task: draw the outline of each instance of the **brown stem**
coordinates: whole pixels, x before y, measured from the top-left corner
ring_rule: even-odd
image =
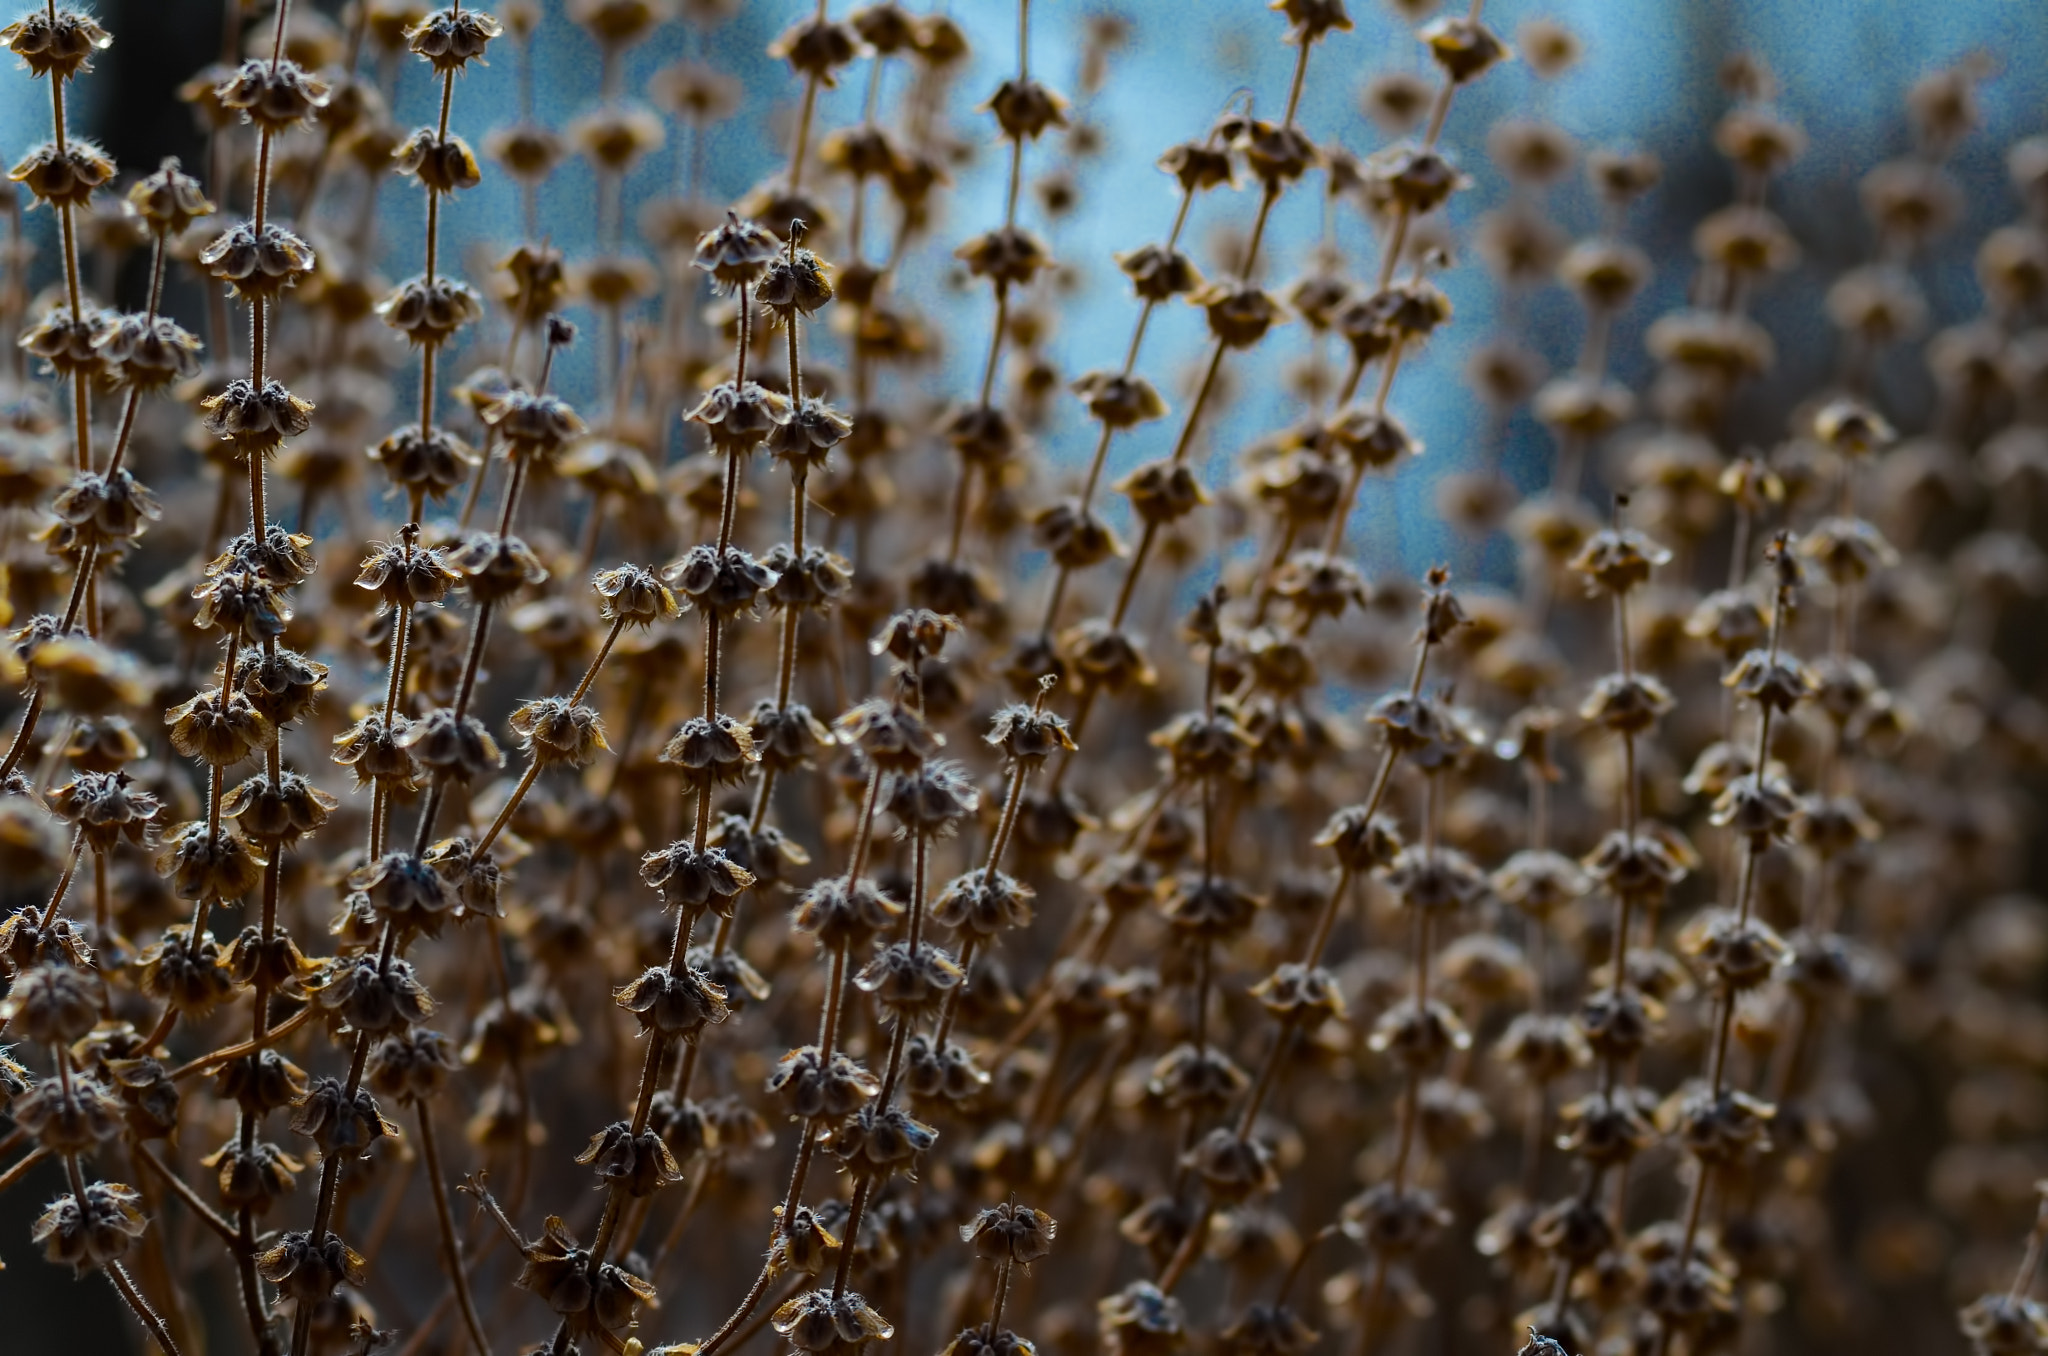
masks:
[[[163,1320],[149,1304],[119,1261],[110,1260],[105,1263],[106,1273],[119,1294],[166,1356],[181,1356],[181,1351]]]
[[[422,1153],[440,1229],[444,1263],[477,1356],[489,1356],[490,1349],[470,1291],[460,1243],[457,1237],[451,1212],[434,1129],[431,1109],[424,1102],[415,1104],[420,1133]]]
[[[231,1252],[239,1253],[243,1246],[238,1226],[217,1213],[169,1166],[139,1138],[131,1141],[131,1152],[156,1173],[200,1221],[225,1241]]]
[[[52,926],[74,877],[84,843],[83,830],[79,829],[73,832],[72,839],[59,879],[42,913],[39,923],[40,929],[47,933]]]
[[[0,1193],[15,1185],[35,1166],[51,1156],[51,1150],[40,1145],[0,1173]]]

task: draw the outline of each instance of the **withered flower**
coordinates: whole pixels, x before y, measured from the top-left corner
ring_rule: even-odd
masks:
[[[243,119],[272,134],[309,124],[329,100],[330,90],[326,82],[293,62],[249,59],[216,87],[215,97],[223,108],[238,111]]]
[[[115,1264],[126,1255],[129,1245],[144,1233],[147,1221],[137,1206],[143,1197],[133,1188],[120,1183],[89,1182],[82,1195],[66,1194],[58,1197],[32,1225],[31,1239],[42,1246],[48,1261],[71,1264],[78,1275],[98,1267]]]
[[[261,230],[246,222],[234,225],[199,252],[198,262],[216,278],[229,284],[238,297],[270,299],[312,273],[315,266],[314,250],[300,237],[275,223],[265,223]]]
[[[489,41],[502,33],[502,26],[492,15],[465,5],[432,11],[407,27],[403,34],[408,50],[428,60],[438,76],[462,70],[472,61],[481,61]]]
[[[771,231],[752,222],[742,222],[736,214],[728,213],[726,222],[703,235],[698,242],[692,258],[693,266],[712,275],[716,287],[729,292],[761,282],[771,264],[782,252],[782,245]]]
[[[135,845],[151,846],[162,806],[158,797],[136,786],[126,772],[84,772],[67,785],[51,791],[47,796],[51,809],[60,818],[77,825],[89,849],[96,852],[106,852],[123,839]]]
[[[36,199],[54,206],[80,208],[88,206],[95,191],[113,179],[116,169],[114,164],[99,147],[88,141],[74,140],[61,147],[53,143],[46,143],[33,149],[7,172],[9,179],[27,187]]]
[[[111,46],[113,37],[88,14],[68,8],[32,11],[0,30],[0,39],[35,77],[66,81],[91,70],[90,56]]]

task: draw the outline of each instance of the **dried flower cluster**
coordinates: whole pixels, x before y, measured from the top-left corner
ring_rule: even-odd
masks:
[[[704,200],[702,153],[743,92],[711,62],[672,65],[632,98],[625,57],[664,24],[707,35],[732,17],[716,0],[351,4],[339,26],[305,5],[239,6],[226,60],[184,87],[212,145],[206,172],[120,169],[66,118],[112,32],[53,0],[0,31],[51,104],[50,140],[21,152],[0,316],[20,350],[0,393],[0,664],[16,701],[0,757],[1,1187],[49,1192],[30,1239],[51,1262],[103,1276],[156,1350],[168,1353],[548,1352],[1025,1355],[1474,1351],[1560,1356],[1939,1348],[2048,1354],[2048,1304],[2032,1295],[2048,1232],[2048,906],[2030,897],[2032,800],[2048,760],[2039,635],[2048,495],[2048,138],[2011,147],[2012,222],[1960,247],[1954,151],[1976,131],[1975,68],[1928,74],[1907,102],[1913,148],[1860,180],[1871,247],[1827,292],[1836,371],[1754,427],[1777,352],[1753,304],[1801,254],[1772,190],[1805,148],[1760,60],[1731,63],[1713,139],[1734,193],[1695,227],[1689,265],[1630,243],[1659,164],[1512,114],[1483,133],[1489,165],[1455,164],[1445,130],[1503,61],[1550,80],[1581,59],[1579,38],[1549,19],[1403,1],[1418,49],[1361,91],[1383,146],[1320,140],[1302,97],[1357,64],[1345,0],[1275,0],[1266,22],[1293,53],[1288,87],[1237,93],[1157,160],[1178,196],[1162,238],[1115,255],[1131,321],[1090,372],[1062,374],[1047,343],[1072,273],[1047,243],[1103,133],[1086,118],[1130,29],[1092,20],[1071,92],[1034,75],[1032,7],[826,3],[773,41],[794,111],[778,170],[732,205]],[[1481,175],[1508,186],[1471,241],[1507,303],[1464,377],[1492,432],[1437,493],[1446,524],[1514,547],[1510,588],[1367,572],[1357,510],[1424,451],[1400,411],[1451,304],[1438,280],[1461,246],[1445,208]],[[489,174],[519,184],[521,239],[465,278],[444,217]],[[602,54],[594,100],[564,128],[541,120],[534,46],[573,21]],[[1211,449],[1223,409],[1294,340],[1310,350],[1285,381],[1289,425],[1247,447]],[[974,381],[948,390],[924,258],[955,269],[976,314]],[[1658,271],[1692,271],[1684,305],[1649,322],[1644,390],[1616,376],[1615,328]],[[1579,360],[1546,376],[1515,303],[1558,284],[1584,316]],[[1982,311],[1933,332],[1920,276],[1955,249],[1973,250]],[[555,170],[574,155],[594,174],[597,252],[564,258]],[[953,170],[980,148],[1008,169],[1000,216],[947,223]],[[149,250],[146,304],[124,312],[86,287],[94,251]],[[1187,381],[1150,358],[1147,331],[1184,306],[1204,329]],[[1321,193],[1329,228],[1295,259],[1267,231],[1282,199]],[[1517,493],[1499,453],[1524,413],[1545,430],[1544,489]],[[417,261],[376,240],[379,195],[403,192],[425,217]],[[676,188],[628,221],[626,180],[675,135]],[[520,117],[477,134],[457,90],[514,79]],[[1043,436],[1065,388],[1095,427],[1091,451],[1056,455]],[[1599,226],[1571,241],[1552,208],[1581,162]],[[165,310],[173,269],[207,289],[204,340]],[[993,90],[958,91],[972,43],[1007,50],[1016,47]],[[1878,375],[1921,362],[1939,395],[1923,412]],[[859,121],[825,126],[820,93],[864,84]],[[408,132],[387,111],[413,81],[437,113]],[[39,263],[22,241],[45,213],[57,248]],[[1231,227],[1223,249],[1193,247],[1191,221]],[[557,361],[594,347],[594,381]]]

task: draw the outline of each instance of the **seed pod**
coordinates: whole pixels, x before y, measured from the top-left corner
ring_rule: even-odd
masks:
[[[98,146],[88,141],[72,140],[62,147],[48,142],[33,149],[7,172],[9,179],[26,186],[37,200],[55,207],[83,208],[89,206],[94,191],[112,180],[116,172],[115,165]]]
[[[66,81],[91,70],[91,54],[109,48],[113,37],[89,15],[67,8],[52,11],[34,10],[0,30],[0,41],[28,67],[34,77]]]
[[[468,7],[454,7],[434,11],[404,29],[403,36],[409,50],[427,60],[438,76],[460,71],[471,61],[480,61],[489,41],[503,33],[499,22],[490,14]]]
[[[71,1264],[79,1276],[96,1267],[117,1264],[126,1253],[131,1242],[145,1232],[146,1220],[136,1207],[142,1198],[134,1188],[119,1183],[97,1182],[87,1184],[82,1195],[66,1194],[57,1198],[33,1224],[31,1240],[42,1245],[48,1261]]]
[[[375,312],[387,325],[405,336],[413,347],[439,347],[448,344],[461,329],[482,319],[482,305],[476,291],[458,279],[440,276],[429,279],[421,275],[404,281],[377,303]]]
[[[291,1194],[296,1184],[296,1175],[303,1170],[303,1164],[273,1143],[260,1141],[246,1148],[237,1140],[231,1140],[202,1160],[202,1165],[215,1170],[218,1191],[222,1203],[232,1210],[249,1209],[258,1216],[266,1214],[282,1199]]]
[[[222,108],[239,112],[243,119],[272,134],[296,127],[311,125],[317,113],[327,104],[330,93],[327,83],[290,60],[276,61],[249,59],[216,87],[214,96]]]
[[[251,223],[237,223],[201,250],[197,261],[215,278],[227,283],[238,297],[270,299],[314,271],[315,253],[303,239],[274,223],[267,223],[259,230]]]
[[[575,1161],[593,1167],[602,1184],[622,1188],[629,1196],[642,1197],[682,1179],[681,1168],[665,1140],[656,1132],[648,1130],[635,1134],[625,1122],[614,1122],[594,1135]]]

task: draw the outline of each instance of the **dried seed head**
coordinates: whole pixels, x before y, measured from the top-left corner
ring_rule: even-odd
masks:
[[[751,221],[741,221],[736,214],[728,212],[726,222],[703,235],[697,243],[692,260],[693,266],[712,275],[714,283],[721,291],[730,292],[758,283],[765,277],[770,266],[783,252],[783,247],[772,232]]]
[[[1238,128],[1235,143],[1253,174],[1272,192],[1296,180],[1320,162],[1320,152],[1308,135],[1292,124],[1275,124],[1259,120],[1246,119]]]
[[[923,764],[914,770],[889,772],[882,783],[879,804],[897,821],[901,835],[928,839],[952,837],[961,821],[976,811],[980,797],[962,766],[950,760],[933,760]]]
[[[310,124],[328,101],[330,89],[325,81],[289,60],[274,62],[253,59],[246,61],[215,89],[215,97],[222,108],[238,111],[244,121],[252,122],[266,132],[275,133]]]
[[[593,110],[574,119],[569,126],[569,142],[603,174],[617,175],[627,173],[646,155],[660,148],[665,139],[663,123],[652,111],[637,105],[612,105]]]
[[[77,10],[66,8],[53,11],[34,10],[0,30],[0,39],[36,78],[50,77],[63,82],[92,69],[90,59],[93,53],[110,47],[114,38],[91,17]]]
[[[1231,349],[1245,349],[1257,344],[1273,325],[1284,322],[1286,315],[1278,302],[1255,284],[1233,280],[1202,285],[1189,294],[1188,300],[1205,311],[1211,335],[1221,344]]]
[[[391,607],[406,608],[439,603],[450,587],[459,582],[460,576],[448,567],[439,549],[415,547],[409,539],[398,542],[374,542],[370,553],[362,562],[355,586],[374,594]]]
[[[32,1225],[31,1240],[41,1245],[49,1262],[70,1264],[80,1276],[95,1267],[115,1265],[126,1255],[129,1245],[146,1231],[146,1219],[137,1207],[142,1197],[133,1187],[104,1181],[87,1184],[82,1195],[66,1194],[58,1197]]]
[[[895,1328],[854,1291],[819,1289],[796,1296],[775,1310],[771,1322],[776,1331],[789,1339],[797,1351],[824,1356],[843,1356],[874,1340],[886,1340],[894,1335]]]
[[[1634,529],[1616,527],[1603,530],[1593,535],[1570,562],[1569,568],[1587,578],[1589,590],[1623,596],[1647,583],[1652,570],[1671,561],[1671,551]]]
[[[708,906],[723,915],[731,914],[731,898],[755,883],[753,875],[730,859],[724,850],[715,847],[699,850],[680,840],[641,858],[641,879],[661,893],[663,904],[692,914]]]
[[[983,937],[991,937],[1003,931],[1027,926],[1034,917],[1031,902],[1035,892],[1000,869],[991,873],[982,868],[977,868],[951,880],[931,905],[934,919],[943,925]]]
[[[47,801],[57,817],[78,826],[88,848],[96,852],[107,852],[123,839],[135,845],[152,846],[162,805],[157,797],[135,786],[127,774],[119,772],[85,772],[65,786],[48,792]]]
[[[626,1122],[615,1122],[596,1133],[575,1161],[592,1166],[603,1186],[620,1188],[629,1196],[639,1197],[651,1195],[660,1188],[681,1180],[682,1170],[669,1146],[660,1134],[650,1129],[635,1133]]]
[[[106,369],[108,359],[99,342],[119,323],[118,313],[93,307],[84,307],[80,316],[75,318],[68,307],[54,306],[43,312],[23,333],[17,344],[23,351],[39,359],[46,370],[69,375],[80,373],[97,376]]]
[[[0,1022],[24,1038],[40,1045],[69,1044],[89,1032],[98,1021],[99,985],[94,975],[62,963],[45,963],[15,976],[5,1000],[0,1000]]]
[[[195,376],[200,370],[201,341],[169,317],[126,313],[93,338],[105,360],[109,379],[132,390],[155,392]]]
[[[1164,1293],[1151,1281],[1131,1281],[1125,1288],[1096,1302],[1106,1356],[1170,1356],[1187,1346],[1186,1318],[1180,1301]]]
[[[315,252],[302,238],[273,222],[266,222],[259,231],[251,222],[236,223],[200,251],[198,261],[214,278],[226,282],[238,297],[269,299],[311,274],[315,266]]]
[[[815,1046],[803,1046],[782,1056],[767,1080],[767,1090],[776,1095],[791,1116],[830,1123],[844,1119],[880,1091],[880,1081],[846,1054],[835,1052],[827,1062]]]
[[[201,629],[217,629],[247,645],[260,645],[281,636],[292,615],[276,587],[262,573],[233,568],[211,575],[192,591],[200,606],[193,622]]]
[[[261,1141],[245,1147],[237,1140],[231,1140],[201,1161],[203,1166],[214,1169],[220,1200],[231,1209],[247,1208],[259,1216],[266,1214],[295,1188],[297,1174],[303,1170],[303,1164],[275,1144]]]
[[[760,759],[748,727],[723,713],[713,717],[694,717],[684,722],[662,751],[660,761],[683,767],[685,780],[701,790],[713,785],[731,785],[743,780]]]
[[[1519,53],[1539,78],[1552,79],[1562,75],[1578,63],[1583,53],[1579,37],[1559,21],[1545,16],[1524,20],[1516,31],[1516,46]],[[1523,1353],[1523,1356],[1544,1356],[1544,1353]]]
[[[1778,173],[1805,152],[1806,138],[1798,128],[1762,108],[1746,105],[1733,110],[1724,116],[1716,126],[1714,140],[1717,149],[1730,160],[1747,169],[1766,175]]]
[[[712,387],[685,416],[686,420],[703,426],[716,449],[722,452],[750,452],[792,418],[792,408],[786,395],[771,391],[752,381],[741,383],[725,382]]]
[[[1650,153],[1613,150],[1596,150],[1587,157],[1587,175],[1597,192],[1612,205],[1624,207],[1653,189],[1662,177],[1662,164]]]
[[[575,704],[564,698],[552,697],[527,701],[513,712],[508,722],[530,758],[543,766],[587,767],[601,751],[609,751],[602,719],[594,706]]]
[[[970,239],[955,251],[955,257],[963,262],[971,275],[986,278],[997,287],[1028,286],[1040,271],[1052,266],[1052,261],[1043,244],[1029,233],[1013,226],[1004,226]]]
[[[1168,149],[1157,161],[1159,168],[1174,177],[1184,192],[1191,194],[1222,186],[1234,185],[1233,163],[1229,151],[1217,145],[1213,137],[1205,140],[1182,142]]]
[[[311,1305],[326,1301],[343,1282],[359,1286],[367,1281],[367,1264],[364,1258],[331,1233],[318,1242],[306,1231],[292,1231],[278,1235],[275,1242],[256,1258],[257,1273],[298,1304]]]
[[[1056,564],[1070,571],[1088,568],[1120,554],[1120,545],[1106,522],[1075,500],[1070,499],[1050,506],[1033,515],[1031,521],[1033,541],[1048,552]]]
[[[88,141],[73,140],[61,147],[52,142],[34,148],[8,171],[10,180],[25,185],[37,200],[55,207],[87,208],[95,191],[112,180],[116,172],[115,165],[98,146]]]
[[[1589,309],[1618,310],[1629,302],[1647,281],[1651,272],[1650,260],[1641,251],[1624,243],[1605,240],[1592,240],[1575,245],[1565,256],[1558,268],[1559,278],[1577,292]]]
[[[1867,173],[1858,186],[1865,213],[1886,237],[1915,245],[1924,244],[1952,228],[1961,215],[1964,203],[1961,187],[1943,168],[1917,159],[1902,159],[1881,164]]]
[[[449,878],[434,864],[410,853],[392,852],[351,873],[347,881],[351,890],[365,894],[380,920],[398,929],[402,935],[424,934],[438,937],[444,920],[458,902]]]
[[[788,421],[776,425],[769,431],[764,444],[771,455],[807,472],[823,467],[830,451],[849,437],[854,428],[854,419],[816,396],[808,396],[790,408]]]
[[[1426,1247],[1452,1221],[1451,1213],[1440,1205],[1434,1193],[1420,1187],[1403,1187],[1393,1182],[1376,1185],[1344,1205],[1342,1224],[1344,1231],[1380,1257],[1402,1257]]]
[[[857,1110],[828,1134],[824,1147],[839,1159],[843,1170],[856,1179],[879,1184],[898,1173],[910,1174],[935,1144],[939,1133],[901,1108],[870,1103]]]
[[[459,438],[441,427],[422,432],[418,425],[404,425],[392,432],[368,451],[369,460],[383,467],[394,485],[424,499],[442,499],[468,480],[469,471],[481,458]]]
[[[1432,57],[1452,84],[1466,84],[1511,55],[1506,45],[1483,24],[1472,18],[1448,16],[1432,21],[1417,34],[1429,48]]]
[[[1419,75],[1404,71],[1389,71],[1376,74],[1365,83],[1360,99],[1362,112],[1385,133],[1396,136],[1408,133],[1421,121],[1434,94],[1429,82]]]
[[[903,914],[904,906],[866,878],[850,881],[841,876],[819,881],[806,891],[792,915],[792,926],[817,936],[821,945],[829,949],[864,945]]]
[[[483,318],[482,303],[476,291],[460,280],[442,276],[429,279],[423,276],[405,280],[377,303],[375,312],[389,327],[403,334],[414,347],[438,347],[449,343],[460,329]]]
[[[698,607],[721,619],[753,614],[762,595],[778,582],[775,572],[738,547],[727,547],[722,554],[712,545],[694,546],[683,558],[663,570],[663,577],[683,595],[682,605]]]
[[[365,1076],[373,1090],[387,1098],[422,1106],[440,1093],[457,1064],[455,1049],[445,1034],[425,1028],[413,1028],[384,1037],[372,1051],[365,1068]]]
[[[834,291],[826,266],[810,250],[798,249],[793,254],[783,253],[771,262],[756,286],[755,297],[758,302],[781,313],[786,319],[793,314],[812,315],[833,299]]]
[[[243,839],[224,828],[210,831],[203,822],[192,822],[175,830],[156,859],[157,872],[170,877],[173,893],[181,899],[235,899],[250,892],[260,883],[266,860],[255,853]]]
[[[1114,256],[1119,268],[1132,282],[1138,297],[1150,301],[1163,301],[1177,295],[1193,293],[1203,285],[1201,276],[1190,258],[1180,251],[1157,245],[1148,245]]]
[[[429,62],[438,76],[462,70],[471,61],[481,61],[489,41],[503,33],[499,21],[489,14],[474,8],[456,6],[431,12],[405,28],[403,35],[408,50]]]
[[[705,1025],[723,1022],[730,1013],[726,1001],[727,989],[696,968],[687,968],[680,974],[655,966],[613,994],[619,1007],[635,1013],[643,1030],[658,1031],[672,1039],[694,1040]]]
[[[1048,127],[1067,127],[1066,101],[1035,80],[1013,78],[1003,82],[984,107],[995,116],[1004,138],[1011,141],[1036,140]]]
[[[1560,1146],[1591,1164],[1622,1164],[1656,1143],[1656,1131],[1645,1112],[1644,1102],[1635,1090],[1619,1089],[1611,1093],[1594,1092],[1560,1109]],[[1553,1245],[1574,1253],[1577,1240],[1603,1236],[1611,1231],[1588,1228],[1585,1222],[1566,1215],[1553,1215],[1539,1226],[1539,1236],[1553,1240]],[[1622,1004],[1609,1007],[1626,1006],[1626,990]]]
[[[1782,713],[1790,710],[1813,694],[1816,685],[1812,673],[1795,658],[1766,650],[1751,650],[1723,677],[1723,685],[1763,707]]]
[[[1896,440],[1896,433],[1884,417],[1860,402],[1850,399],[1837,399],[1822,407],[1814,416],[1813,429],[1818,438],[1845,455],[1864,456],[1884,449]]]
[[[1611,833],[1581,862],[1592,877],[1615,892],[1655,901],[1699,866],[1699,856],[1685,836],[1668,826],[1654,821],[1641,824],[1634,838],[1618,831]]]
[[[1545,919],[1586,895],[1591,890],[1591,882],[1578,865],[1569,858],[1550,850],[1533,849],[1517,852],[1491,874],[1491,889],[1502,901],[1534,918]]]
[[[475,600],[496,602],[508,598],[523,588],[544,583],[549,575],[536,554],[519,537],[502,537],[488,533],[474,533],[446,557],[448,565],[464,577],[465,586]]]

